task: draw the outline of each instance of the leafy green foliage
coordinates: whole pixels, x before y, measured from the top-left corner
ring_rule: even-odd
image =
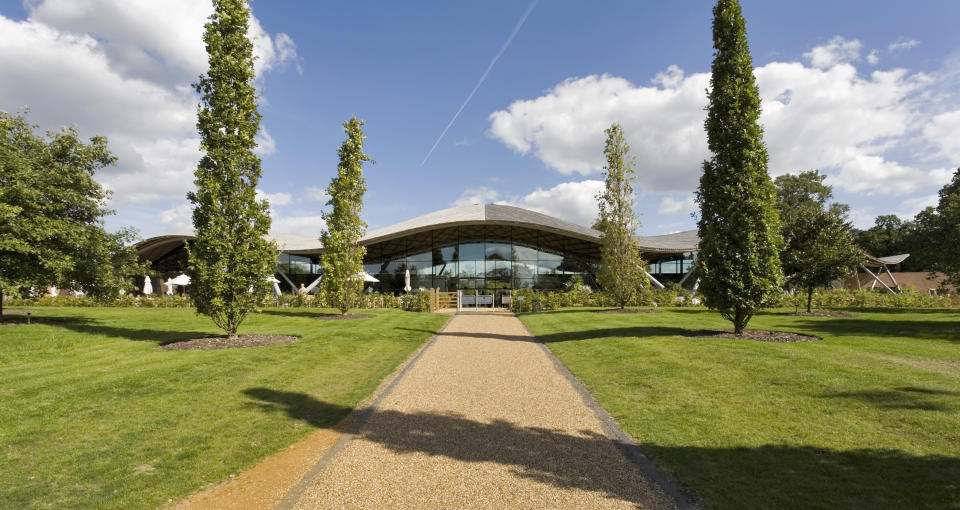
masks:
[[[322,262],[324,269],[322,283],[327,299],[345,315],[356,303],[363,285],[360,275],[363,270],[363,260],[367,248],[358,244],[367,226],[360,217],[366,185],[362,173],[362,164],[372,159],[362,151],[366,135],[362,131],[363,122],[352,117],[343,124],[348,137],[338,149],[340,160],[337,169],[337,176],[333,178],[327,190],[330,199],[326,204],[332,206],[332,210],[322,214],[327,226],[321,237],[323,248]]]
[[[823,183],[825,176],[817,171],[809,171],[794,175],[788,174],[777,177],[775,183],[784,244],[780,255],[787,288],[807,291],[807,312],[811,311],[812,294],[815,288],[824,287],[837,280],[855,273],[859,264],[864,260],[864,252],[854,243],[851,231],[852,227],[847,218],[849,206],[833,203],[828,206],[827,202],[832,196],[832,188]]]
[[[646,276],[643,270],[644,263],[640,255],[640,246],[635,236],[639,223],[634,210],[634,193],[632,184],[636,176],[629,154],[629,148],[619,123],[615,123],[606,130],[607,138],[604,150],[607,162],[605,168],[605,187],[597,196],[599,215],[596,225],[601,232],[601,265],[597,275],[598,281],[604,292],[612,296],[618,305],[623,309],[646,280]]]
[[[18,285],[22,291],[31,287],[43,289],[48,285],[74,288],[96,297],[114,296],[122,289],[132,289],[132,276],[143,268],[137,262],[132,243],[137,234],[127,228],[111,234],[103,228],[103,217],[113,212],[104,206],[109,194],[93,178],[97,170],[114,164],[116,159],[109,151],[106,138],[99,136],[91,138],[88,144],[81,143],[76,128],[65,128],[55,133],[48,132],[46,138],[36,135],[23,114],[13,115],[0,111],[0,295],[12,292]]]
[[[758,121],[761,112],[759,92],[755,84],[745,25],[737,0],[719,0],[714,9],[713,38],[716,51],[713,63],[706,128],[711,159],[704,162],[697,198],[701,212],[698,227],[700,237],[698,269],[701,280],[700,290],[708,307],[718,310],[723,317],[733,322],[735,332],[741,333],[755,312],[778,296],[782,279],[778,248],[782,243],[773,185],[767,173],[768,155],[762,139],[763,133]]]
[[[944,186],[939,192],[939,201],[935,209],[927,209],[916,216],[921,238],[917,244],[927,248],[926,255],[931,261],[930,270],[947,274],[949,284],[960,287],[960,259],[958,255],[960,251],[960,168],[958,168],[951,181]]]
[[[276,270],[277,246],[263,238],[271,228],[267,202],[256,198],[256,187],[262,172],[259,159],[253,151],[261,117],[257,110],[256,93],[252,83],[254,75],[252,44],[246,36],[250,12],[244,0],[214,0],[214,11],[205,27],[204,40],[209,58],[209,72],[194,85],[202,99],[197,125],[204,154],[195,173],[196,191],[187,195],[194,208],[193,221],[196,232],[195,240],[188,246],[190,285],[188,290],[200,313],[210,316],[214,323],[232,336],[256,303],[257,295],[267,291],[267,279]]]

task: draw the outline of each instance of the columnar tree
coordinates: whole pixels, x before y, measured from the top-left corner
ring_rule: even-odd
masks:
[[[207,315],[232,338],[245,317],[256,305],[256,296],[265,291],[268,284],[266,278],[275,272],[277,257],[276,245],[264,239],[271,225],[267,201],[256,199],[256,187],[262,172],[259,159],[253,151],[261,117],[257,110],[252,49],[252,43],[247,37],[249,10],[244,0],[214,0],[214,11],[205,27],[204,40],[209,58],[209,70],[194,86],[201,95],[197,125],[204,154],[195,172],[196,191],[187,194],[194,207],[193,221],[196,232],[194,241],[188,246],[190,284],[188,290],[196,305],[198,312]]]
[[[701,211],[698,227],[700,237],[698,267],[701,282],[700,289],[707,305],[732,322],[736,333],[740,335],[755,312],[779,294],[782,277],[779,255],[780,229],[773,185],[767,173],[768,155],[762,139],[763,133],[758,121],[761,112],[759,92],[755,84],[744,19],[738,0],[719,0],[714,8],[713,35],[715,49],[707,118],[705,122],[711,158],[704,162],[702,175],[696,197]]]
[[[629,148],[619,123],[615,123],[606,130],[607,138],[604,150],[607,162],[604,168],[605,178],[605,188],[597,195],[599,218],[595,224],[601,232],[601,264],[598,274],[599,283],[621,308],[625,308],[646,278],[639,244],[635,236],[639,223],[634,210],[634,193],[632,184],[636,176],[629,154]]]
[[[0,321],[3,295],[16,289],[44,288],[48,285],[73,288],[99,298],[114,297],[122,289],[132,289],[132,275],[144,269],[137,261],[133,243],[136,232],[127,228],[113,233],[104,230],[103,218],[113,212],[104,206],[110,194],[93,179],[97,170],[114,164],[116,159],[109,151],[106,138],[98,136],[83,144],[75,128],[65,128],[55,133],[48,132],[46,138],[36,135],[24,114],[13,115],[0,111]]]
[[[367,226],[360,217],[366,185],[362,173],[362,164],[372,159],[362,151],[366,136],[362,130],[364,122],[352,117],[343,124],[348,137],[338,149],[339,161],[336,177],[332,179],[327,191],[330,198],[327,204],[333,208],[322,215],[327,225],[321,236],[323,248],[322,262],[323,266],[323,285],[328,298],[344,315],[355,305],[364,283],[361,276],[366,248],[358,244]]]
[[[778,199],[777,204],[781,221],[781,230],[784,243],[781,252],[781,262],[787,287],[807,292],[807,312],[811,312],[812,296],[815,288],[827,286],[832,282],[855,273],[857,266],[864,261],[864,253],[853,241],[852,226],[848,221],[849,206],[837,203],[827,204],[832,195],[832,188],[823,183],[825,176],[817,171],[808,171],[795,175],[781,175],[774,181]]]

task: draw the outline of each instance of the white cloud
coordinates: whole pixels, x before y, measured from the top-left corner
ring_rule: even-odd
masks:
[[[270,194],[258,189],[256,191],[256,200],[267,200],[271,207],[289,205],[292,201],[292,197],[290,193],[280,192]]]
[[[326,225],[321,215],[307,215],[303,216],[292,216],[288,217],[276,216],[272,217],[271,231],[281,233],[294,233],[299,235],[312,236],[319,236],[326,227]]]
[[[188,233],[193,231],[192,208],[189,204],[183,203],[162,211],[159,216],[161,222],[165,228],[165,233]]]
[[[874,49],[867,55],[866,59],[869,64],[873,65],[877,65],[879,62],[879,55],[878,50]]]
[[[770,158],[770,172],[773,176],[817,168],[832,177],[834,183],[847,191],[902,195],[929,184],[941,174],[920,164],[905,164],[888,156],[894,153],[910,153],[925,158],[921,145],[932,143],[922,138],[924,132],[949,155],[956,152],[955,117],[946,114],[931,124],[923,101],[916,100],[935,85],[934,76],[898,69],[859,74],[854,66],[834,58],[834,66],[824,69],[797,63],[774,62],[754,69],[763,105],[761,121]],[[695,189],[703,161],[708,155],[704,125],[708,73],[686,75],[674,65],[652,79],[656,86],[635,86],[623,78],[601,75],[565,80],[536,99],[514,101],[507,109],[491,113],[489,135],[521,154],[531,154],[564,175],[576,172],[587,176],[602,169],[604,131],[612,122],[620,122],[636,159],[639,187],[646,192],[688,192]],[[855,56],[850,42],[837,37],[831,42],[849,58]]]
[[[261,156],[269,155],[274,153],[276,149],[276,143],[273,137],[269,133],[265,127],[261,127],[261,128],[255,137],[255,142],[257,146],[254,150],[255,153]]]
[[[56,129],[65,125],[77,125],[83,138],[98,134],[107,136],[111,151],[120,158],[117,165],[97,173],[97,180],[115,192],[112,204],[122,210],[125,204],[180,200],[192,186],[192,173],[200,157],[198,136],[195,131],[196,97],[190,84],[208,67],[202,39],[203,26],[212,10],[210,1],[180,0],[159,3],[145,0],[37,0],[24,3],[30,17],[18,22],[0,15],[0,109],[15,111],[27,105],[30,109],[29,120],[45,128]],[[250,34],[256,36],[255,51],[261,58],[256,64],[258,76],[270,69],[278,69],[297,59],[295,45],[284,33],[271,38],[252,17]],[[265,129],[257,139],[265,153],[272,151],[275,144]]]
[[[330,199],[330,197],[326,189],[315,186],[310,186],[306,188],[306,197],[311,200],[326,202]]]
[[[892,52],[910,49],[919,45],[920,41],[909,39],[904,37],[900,37],[896,40],[888,45],[888,51]]]
[[[862,43],[858,40],[847,40],[840,36],[834,36],[827,44],[814,47],[810,52],[803,54],[813,67],[824,69],[828,69],[839,64],[853,62],[860,59],[860,50]]]
[[[923,129],[923,135],[940,148],[941,154],[956,164],[960,165],[960,110],[944,113],[935,116]]]
[[[450,204],[455,207],[476,204],[483,204],[497,200],[499,193],[495,190],[488,187],[483,186],[464,190],[458,198]]]
[[[658,209],[658,214],[664,215],[685,214],[689,214],[697,211],[698,207],[693,196],[687,196],[677,200],[668,196],[662,199]]]
[[[510,200],[498,202],[533,210],[572,222],[579,225],[590,226],[594,223],[598,216],[598,208],[596,196],[604,187],[603,181],[597,180],[586,180],[577,182],[565,182],[548,189],[537,188],[534,192],[521,197],[516,197]]]

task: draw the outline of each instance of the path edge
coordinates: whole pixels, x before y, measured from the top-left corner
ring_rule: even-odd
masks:
[[[615,419],[598,403],[590,392],[556,356],[540,338],[533,334],[518,316],[514,314],[524,329],[552,362],[557,372],[564,376],[600,421],[608,438],[612,440],[616,446],[627,459],[650,480],[657,485],[679,510],[697,510],[703,507],[694,503],[694,498],[690,492],[684,489],[670,476],[659,469],[656,465],[628,435],[620,429]]]
[[[373,399],[367,406],[355,408],[343,421],[354,419],[352,423],[348,429],[332,447],[326,451],[308,472],[289,490],[281,501],[275,506],[275,510],[289,510],[293,508],[303,495],[306,490],[328,465],[347,445],[357,434],[380,404],[422,356],[424,352],[432,346],[447,328],[455,314],[450,316],[440,329],[415,352],[397,367],[366,400]]]

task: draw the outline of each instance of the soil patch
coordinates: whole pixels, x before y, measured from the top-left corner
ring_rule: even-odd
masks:
[[[788,313],[787,316],[794,316],[817,317],[854,317],[854,315],[849,313],[844,312],[826,311],[813,311],[811,312],[802,312]]]
[[[652,309],[630,308],[626,308],[622,309],[618,308],[613,308],[615,309],[596,310],[595,313],[625,313],[629,314],[642,313],[658,313],[659,310]]]
[[[285,344],[295,342],[300,339],[294,336],[263,334],[248,334],[246,335],[239,335],[233,339],[223,336],[210,337],[186,340],[167,344],[157,348],[161,350],[212,350],[217,349],[240,348]]]
[[[802,342],[816,341],[821,339],[818,337],[788,332],[779,331],[745,330],[742,335],[736,335],[732,331],[718,330],[698,330],[690,332],[683,336],[702,338],[723,338],[749,340],[767,342],[781,343]]]
[[[357,319],[372,318],[375,316],[372,314],[324,314],[313,317],[316,319],[319,320],[342,320]]]

